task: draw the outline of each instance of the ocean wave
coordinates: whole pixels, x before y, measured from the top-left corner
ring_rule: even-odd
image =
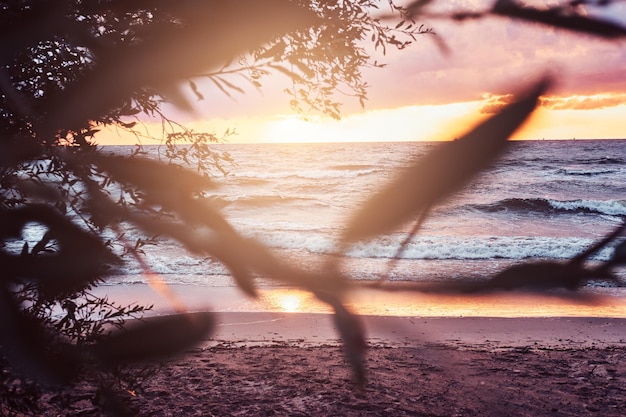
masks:
[[[514,212],[531,213],[556,214],[562,213],[573,214],[597,214],[615,216],[622,216],[626,215],[626,200],[609,200],[605,201],[591,200],[572,200],[566,201],[538,198],[510,198],[489,204],[478,204],[470,205],[469,208],[474,210],[491,213],[514,211]]]
[[[340,165],[336,165],[330,166],[327,168],[331,170],[344,171],[365,171],[374,170],[374,166],[367,164],[344,164]]]
[[[549,259],[570,259],[581,252],[593,243],[591,239],[577,238],[530,237],[464,237],[434,236],[432,237],[419,237],[408,244],[402,258],[418,260],[422,259],[443,260],[517,260],[534,258]],[[400,242],[390,242],[386,240],[377,240],[370,243],[364,243],[356,245],[348,252],[350,257],[393,258]],[[596,260],[608,260],[613,250],[608,247],[592,258]]]
[[[330,237],[336,231],[336,227],[330,226],[323,226],[315,222],[307,223],[291,221],[275,221],[266,219],[260,224],[258,220],[245,219],[247,220],[238,220],[236,227],[245,230],[253,229],[258,231],[257,236],[271,235],[279,231],[282,233],[288,232],[298,232],[302,233],[307,232],[312,232],[320,234],[326,234]]]
[[[604,156],[606,157],[580,159],[575,162],[586,165],[619,165],[626,164],[626,160],[620,157],[616,157]]]
[[[257,208],[269,207],[277,205],[285,205],[295,203],[303,203],[311,207],[322,205],[325,205],[315,199],[304,197],[296,197],[284,196],[280,194],[275,194],[271,195],[250,195],[226,197],[223,200],[230,202],[232,204],[236,204],[240,206],[251,207],[259,207]]]
[[[247,177],[243,177],[232,175],[223,180],[218,182],[224,183],[228,183],[229,185],[250,186],[262,186],[271,183],[270,178]]]
[[[206,257],[196,257],[186,254],[181,248],[168,245],[164,245],[157,251],[145,250],[144,259],[150,267],[150,273],[171,277],[183,275],[228,275],[229,272],[225,266],[218,262]],[[146,273],[142,265],[138,263],[135,259],[128,257],[123,257],[124,264],[111,269],[108,274],[115,276],[133,275],[140,276]],[[143,278],[139,281],[143,282]]]
[[[408,244],[401,258],[406,262],[427,260],[452,261],[513,261],[529,259],[548,259],[563,260],[570,259],[583,251],[595,242],[591,239],[568,237],[484,236],[418,236]],[[195,257],[184,253],[180,248],[163,246],[154,251],[146,249],[145,260],[150,266],[150,272],[166,276],[171,282],[174,276],[225,276],[229,274],[227,268],[217,261],[204,257]],[[281,231],[270,235],[266,234],[257,238],[280,253],[292,254],[300,258],[308,254],[325,255],[336,253],[336,241],[327,233],[289,231]],[[405,235],[395,234],[381,238],[354,244],[345,255],[354,261],[372,259],[384,260],[393,258]],[[127,258],[125,264],[109,272],[114,275],[140,275],[145,272],[133,258]],[[605,248],[591,259],[598,261],[609,260],[613,252],[613,248]]]
[[[589,176],[587,177],[619,173],[621,171],[618,169],[608,169],[594,168],[572,167],[567,167],[556,170],[559,175],[560,174],[570,176]]]
[[[179,274],[163,273],[159,273],[159,279],[169,285],[198,285],[214,287],[231,287],[236,285],[231,277],[226,270],[224,274],[190,273]],[[137,273],[120,273],[108,275],[105,280],[98,286],[112,286],[123,285],[128,286],[141,285],[145,285],[149,283],[150,279],[144,275],[139,271],[134,271]]]
[[[533,258],[568,259],[583,251],[593,243],[591,239],[572,237],[485,236],[417,236],[407,247],[401,259],[415,260],[426,259],[487,260],[510,259],[515,260]],[[331,254],[335,249],[334,241],[324,234],[312,233],[295,233],[279,232],[261,239],[268,245],[275,248],[307,251],[312,253]],[[397,234],[366,242],[358,243],[352,246],[346,255],[356,258],[393,258],[405,235]],[[613,249],[606,248],[594,257],[595,260],[608,260]]]

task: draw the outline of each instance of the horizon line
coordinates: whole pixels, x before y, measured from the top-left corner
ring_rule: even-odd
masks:
[[[400,141],[386,140],[369,140],[325,141],[282,141],[278,142],[266,141],[229,141],[208,143],[211,145],[257,145],[261,144],[276,145],[280,145],[293,144],[297,145],[314,144],[330,144],[334,143],[339,144],[366,143],[392,144],[393,143],[436,143],[453,142],[458,139],[450,139],[446,140],[404,140]],[[553,141],[573,141],[626,140],[626,137],[604,138],[591,138],[587,137],[579,138],[574,137],[570,138],[543,138],[539,139],[535,138],[531,139],[526,138],[518,139],[510,139],[509,142],[530,142]],[[164,146],[164,143],[152,143],[148,144],[140,143],[96,144],[94,145],[103,147],[114,146]],[[187,145],[192,142],[180,142],[179,145]]]

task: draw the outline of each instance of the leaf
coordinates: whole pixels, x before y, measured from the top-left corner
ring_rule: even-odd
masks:
[[[322,301],[330,305],[335,311],[333,318],[342,339],[344,347],[344,351],[352,369],[355,381],[360,387],[366,383],[365,360],[365,355],[367,347],[365,339],[365,332],[359,317],[351,313],[341,302],[338,297],[330,293],[323,291],[314,291],[314,294]]]
[[[225,95],[230,98],[232,98],[232,96],[224,86],[222,86],[221,81],[221,79],[217,77],[209,77],[210,81],[212,81],[217,88]]]
[[[53,346],[59,348],[58,355],[52,355],[53,348],[50,344],[50,338],[42,324],[39,320],[26,315],[20,310],[4,285],[0,285],[0,354],[10,362],[15,371],[46,385],[58,385],[67,383],[74,377],[77,369],[74,365],[78,363],[78,358],[70,346]],[[74,363],[65,360],[71,356]]]
[[[425,7],[429,5],[433,0],[416,0],[405,7],[407,15],[411,18],[413,18],[419,15]]]
[[[544,24],[555,27],[594,35],[609,39],[621,38],[626,37],[626,28],[615,23],[609,21],[598,19],[593,19],[585,16],[573,14],[565,14],[561,8],[553,8],[545,10],[540,10],[518,4],[513,0],[498,0],[493,7],[492,13],[501,15]]]
[[[280,39],[273,45],[266,49],[258,55],[257,60],[273,58],[275,60],[280,59],[284,54],[285,50],[287,46],[284,40]]]
[[[117,156],[100,155],[92,155],[92,162],[102,169],[110,173],[115,180],[127,185],[134,185],[151,194],[174,192],[178,194],[191,194],[200,190],[212,189],[216,187],[208,177],[199,175],[194,172],[175,165],[168,164],[151,159],[136,157],[128,158]]]
[[[268,67],[272,68],[278,71],[291,78],[295,81],[301,83],[305,83],[304,79],[301,76],[294,72],[283,67],[284,66],[273,64],[268,64]],[[291,94],[290,90],[286,89],[285,91],[289,94]]]
[[[194,345],[210,334],[215,328],[215,319],[213,314],[209,312],[198,312],[148,318],[135,321],[130,323],[124,328],[102,339],[95,345],[94,350],[98,358],[107,362],[148,360],[178,353]]]
[[[614,265],[626,265],[626,239],[619,244],[615,248],[610,262]]]
[[[144,215],[130,211],[125,208],[114,206],[107,200],[102,200],[102,205],[106,204],[110,205],[109,211],[118,213],[122,217],[138,226],[151,234],[171,237],[181,243],[192,253],[203,255],[209,255],[215,257],[227,267],[240,288],[249,296],[256,297],[256,290],[246,256],[250,256],[244,247],[245,240],[241,238],[225,219],[203,201],[193,199],[180,201],[181,205],[176,208],[182,211],[181,216],[187,221],[183,223],[177,223],[154,219]],[[218,232],[217,236],[199,232],[200,226],[206,226]]]
[[[196,84],[193,80],[189,80],[188,83],[193,92],[196,96],[198,100],[204,100],[204,97],[199,90]]]
[[[12,210],[0,211],[0,217],[20,230],[28,223],[33,222],[47,226],[48,231],[42,240],[43,244],[52,239],[58,242],[59,250],[53,254],[46,254],[36,255],[42,249],[38,243],[30,254],[12,255],[0,251],[0,262],[3,266],[3,278],[8,279],[22,278],[37,283],[44,298],[51,300],[88,287],[98,280],[103,271],[103,265],[120,262],[118,258],[109,251],[101,240],[80,227],[51,207],[40,204],[31,204]]]
[[[482,291],[491,290],[514,290],[518,289],[539,290],[539,291],[553,289],[562,288],[570,290],[574,290],[582,286],[592,277],[590,272],[580,266],[549,261],[539,261],[541,262],[524,263],[511,266],[500,272],[485,283],[481,283],[475,288]]]
[[[229,88],[242,94],[244,94],[245,93],[243,89],[230,82],[224,78],[222,77],[215,77],[218,78],[220,82],[227,86]]]
[[[588,248],[573,258],[568,262],[571,264],[579,264],[585,261],[595,253],[599,251],[603,248],[609,243],[623,233],[626,228],[626,220],[623,223],[605,237]]]
[[[179,109],[186,112],[193,112],[193,107],[187,99],[182,93],[177,85],[163,83],[163,84],[158,85],[157,89],[161,97],[165,100],[169,102]]]
[[[404,171],[395,179],[367,201],[350,220],[341,238],[342,244],[367,238],[383,233],[391,232],[408,220],[429,209],[459,189],[489,165],[506,147],[508,138],[522,124],[535,108],[538,98],[551,83],[547,76],[526,92],[518,102],[508,105],[502,111],[476,127],[459,140],[442,144]]]

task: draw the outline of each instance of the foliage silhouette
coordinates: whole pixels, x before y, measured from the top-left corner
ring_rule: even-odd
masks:
[[[340,103],[333,98],[342,84],[363,104],[366,96],[359,69],[367,65],[377,66],[358,44],[367,32],[377,47],[403,47],[424,29],[391,30],[366,13],[376,2],[362,1],[354,5],[338,2],[242,1],[232,2],[185,0],[84,2],[64,0],[49,1],[3,2],[0,31],[5,40],[0,50],[0,125],[2,153],[0,160],[0,230],[2,267],[0,343],[5,367],[21,377],[23,387],[28,378],[47,384],[66,384],[87,373],[115,369],[110,363],[173,352],[203,338],[213,327],[210,313],[176,315],[110,334],[110,326],[144,312],[144,308],[111,306],[106,299],[93,300],[88,291],[106,277],[108,269],[130,255],[141,261],[142,238],[133,245],[125,240],[124,226],[132,222],[150,235],[169,235],[193,252],[213,256],[229,267],[243,291],[255,295],[252,273],[258,272],[283,280],[314,290],[329,292],[323,297],[341,313],[348,314],[332,292],[337,286],[330,278],[289,266],[259,243],[239,236],[207,201],[197,198],[200,192],[214,187],[207,175],[229,157],[213,153],[207,145],[220,139],[214,135],[194,132],[168,119],[159,108],[166,100],[186,110],[190,106],[177,87],[185,79],[199,99],[203,97],[192,79],[205,76],[227,94],[244,91],[227,77],[239,75],[256,87],[273,71],[288,75],[292,81],[292,107],[308,106],[338,118]],[[112,125],[142,137],[140,113],[161,117],[170,165],[141,158],[141,148],[129,159],[104,155],[92,143],[100,126]],[[105,383],[99,390],[102,410],[127,415],[123,402]],[[31,249],[27,243],[17,252],[10,248],[33,223],[47,231]],[[174,331],[177,344],[145,344],[146,340]],[[197,158],[197,173],[179,168],[177,161],[188,163],[189,156]],[[63,306],[67,315],[58,322],[51,317],[53,309]],[[85,319],[78,316],[85,305],[96,305]],[[192,141],[191,147],[178,150],[177,141]],[[107,230],[117,233],[116,239],[105,237]]]
[[[168,119],[160,109],[166,101],[188,110],[190,105],[177,86],[186,80],[196,97],[203,98],[194,79],[205,76],[227,95],[244,91],[227,77],[238,74],[258,88],[263,76],[275,71],[291,77],[291,107],[303,111],[316,110],[339,118],[340,103],[333,99],[343,85],[363,106],[367,87],[361,77],[361,67],[382,65],[372,59],[360,42],[368,39],[376,48],[404,48],[419,35],[434,33],[410,20],[418,17],[475,18],[503,15],[610,38],[625,36],[624,28],[569,12],[570,4],[545,11],[532,9],[510,1],[498,1],[492,9],[480,13],[439,16],[427,12],[430,1],[417,1],[405,8],[389,3],[393,12],[408,19],[388,26],[384,17],[371,14],[377,1],[288,1],[108,0],[89,2],[63,0],[1,1],[0,31],[5,41],[0,48],[0,185],[0,264],[3,270],[0,291],[0,344],[7,367],[23,380],[52,385],[68,384],[79,378],[114,370],[120,361],[137,361],[181,351],[211,333],[215,320],[210,312],[188,313],[148,320],[132,327],[122,323],[144,312],[142,307],[119,307],[90,297],[89,290],[107,277],[107,269],[123,261],[126,253],[141,259],[141,241],[125,245],[124,225],[135,224],[147,234],[171,237],[191,252],[213,257],[225,264],[244,293],[256,295],[255,278],[260,276],[303,288],[333,308],[337,326],[357,383],[365,383],[365,336],[359,319],[342,304],[343,296],[353,285],[335,265],[313,272],[283,260],[258,241],[241,236],[200,193],[216,186],[207,178],[209,168],[199,165],[195,171],[141,157],[141,150],[128,159],[104,154],[92,144],[99,127],[109,125],[135,132],[140,113],[162,117],[169,157],[185,160],[188,155],[176,151],[175,141],[190,139],[197,154],[219,160],[207,147],[217,137],[193,132]],[[546,77],[518,95],[518,99],[458,141],[440,146],[369,200],[346,227],[340,245],[342,251],[352,242],[389,232],[402,223],[426,216],[433,206],[450,197],[492,162],[506,146],[506,140],[525,120],[550,82]],[[115,415],[133,414],[105,377],[99,388],[102,411]],[[541,277],[559,283],[559,271],[581,270],[585,256],[564,266],[523,265],[518,268],[540,269]],[[47,230],[34,247],[10,248],[32,222]],[[490,280],[494,287],[519,287],[515,267]],[[593,273],[607,275],[612,267],[624,264],[624,246],[622,242],[609,265]],[[103,318],[77,318],[85,306],[105,311]],[[61,321],[52,320],[52,310],[60,305],[67,313]],[[431,170],[438,172],[437,181],[422,178]],[[565,285],[576,289],[587,277]],[[117,233],[116,239],[105,239],[105,230]]]

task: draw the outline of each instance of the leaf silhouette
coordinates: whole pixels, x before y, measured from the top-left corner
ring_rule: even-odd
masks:
[[[429,5],[434,0],[416,0],[407,5],[406,8],[405,12],[408,16],[412,18],[417,16],[421,13],[423,9]],[[397,25],[400,25],[404,23],[405,22],[402,22]]]
[[[625,221],[613,231],[604,238],[594,244],[573,258],[568,262],[571,264],[580,264],[586,260],[595,253],[599,251],[603,248],[609,243],[623,233],[626,228],[626,221]]]
[[[619,245],[615,247],[614,253],[612,257],[610,262],[614,265],[626,265],[626,239],[619,244]]]
[[[148,318],[136,321],[127,325],[127,327],[104,338],[97,343],[94,349],[97,357],[105,361],[134,361],[147,360],[174,354],[197,343],[213,331],[215,327],[214,314],[207,312],[198,312]]]
[[[558,288],[562,288],[570,290],[575,290],[592,278],[594,274],[580,266],[550,261],[524,263],[512,266],[500,272],[488,281],[477,286],[477,290],[485,291],[496,290],[514,290],[518,289],[539,290],[538,291]]]
[[[51,339],[41,322],[34,318],[26,315],[19,309],[4,285],[0,285],[0,346],[2,355],[7,359],[18,372],[43,384],[56,385],[67,383],[75,374],[77,358],[70,346],[63,346],[64,350],[60,350],[61,354],[53,355],[50,344]]]
[[[333,317],[336,326],[343,341],[344,351],[352,369],[356,384],[363,386],[366,382],[365,361],[365,355],[367,347],[363,326],[358,316],[351,313],[341,302],[339,298],[335,295],[325,291],[313,291],[317,298],[333,307],[335,313]]]
[[[621,38],[626,37],[626,28],[615,23],[608,21],[597,19],[593,19],[585,16],[573,14],[565,14],[561,8],[552,8],[545,10],[539,10],[531,7],[527,7],[519,4],[513,0],[498,0],[492,8],[493,13],[501,15],[544,24],[555,27],[569,30],[580,33],[586,33],[610,39]]]
[[[17,209],[0,211],[3,222],[0,226],[0,235],[18,235],[26,224],[30,222],[39,223],[49,228],[42,242],[53,239],[58,242],[59,250],[53,254],[38,254],[40,248],[36,245],[31,254],[25,253],[18,255],[13,255],[0,250],[0,261],[3,265],[4,279],[25,279],[37,282],[42,292],[47,298],[52,299],[89,286],[98,280],[105,264],[119,263],[119,259],[109,251],[101,241],[89,232],[82,229],[50,206],[39,204],[30,204]]]
[[[144,158],[128,158],[98,155],[93,157],[92,161],[100,168],[108,172],[113,178],[121,183],[138,187],[143,192],[147,203],[161,205],[165,208],[181,215],[184,220],[194,224],[207,226],[218,231],[232,231],[232,228],[219,211],[211,206],[209,202],[201,199],[194,198],[194,193],[215,187],[208,177],[200,175],[187,169],[157,161]],[[100,195],[96,199],[101,205],[107,199],[93,186],[90,191],[94,195]],[[118,210],[113,207],[109,214]],[[152,229],[152,233],[161,233]]]
[[[166,236],[176,240],[186,247],[191,253],[215,257],[226,266],[241,289],[250,296],[255,296],[256,292],[252,274],[245,255],[246,251],[241,247],[245,241],[226,221],[219,213],[208,206],[205,202],[190,198],[178,199],[178,205],[174,209],[183,211],[182,216],[187,218],[188,222],[181,222],[167,221],[153,218],[135,210],[131,210],[127,207],[116,205],[98,190],[92,190],[92,198],[99,207],[106,210],[111,218],[122,218],[136,225],[149,234]],[[202,230],[202,226],[206,226],[218,233],[211,233],[207,230]]]
[[[442,144],[407,169],[366,202],[362,207],[350,220],[341,239],[342,244],[363,239],[391,231],[415,216],[426,211],[455,192],[488,166],[506,147],[508,138],[526,119],[534,109],[538,98],[550,85],[550,79],[545,77],[525,93],[518,101],[507,106],[500,112],[478,126],[458,140]]]
[[[161,192],[175,191],[182,194],[189,194],[203,190],[216,188],[209,178],[178,166],[165,163],[151,159],[135,157],[131,158],[116,156],[94,155],[91,160],[102,169],[110,173],[113,178],[124,184],[130,184],[138,186],[148,193],[157,194]]]

